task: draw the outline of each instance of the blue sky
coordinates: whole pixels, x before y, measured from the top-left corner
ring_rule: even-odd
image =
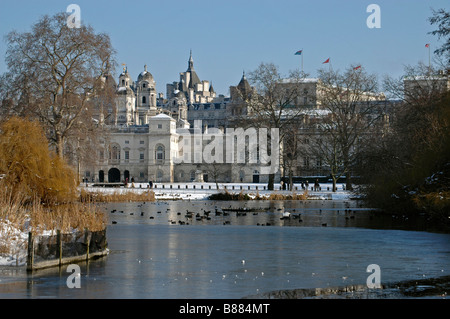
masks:
[[[19,0],[15,1],[2,1],[0,8],[0,34],[3,38],[11,30],[26,31],[43,15],[64,11],[72,3],[80,5],[82,23],[91,25],[98,32],[108,33],[117,52],[117,64],[126,63],[134,80],[147,64],[156,81],[158,92],[166,93],[166,84],[179,80],[179,73],[186,71],[190,48],[192,49],[196,70],[201,80],[211,80],[217,93],[228,95],[230,85],[237,85],[244,71],[251,72],[262,62],[274,62],[283,74],[301,66],[301,57],[293,55],[297,50],[304,49],[304,70],[314,76],[327,58],[331,58],[332,68],[342,70],[351,65],[361,64],[368,71],[376,74],[381,78],[386,74],[396,77],[401,76],[404,66],[428,61],[427,42],[434,49],[441,44],[436,37],[427,34],[434,29],[426,19],[432,15],[431,8],[449,8],[449,0],[317,0],[313,1],[299,0],[154,0],[126,1],[104,0],[89,1],[81,0],[44,0],[40,1]],[[369,29],[365,23],[369,15],[366,11],[367,6],[373,3],[379,5],[381,10],[381,29]],[[0,50],[0,73],[5,72],[5,43],[2,38]]]

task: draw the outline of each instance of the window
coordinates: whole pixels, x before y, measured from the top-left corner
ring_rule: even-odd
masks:
[[[164,146],[160,145],[158,145],[156,149],[156,160],[159,161],[163,161],[165,158],[165,150]]]
[[[304,168],[309,168],[309,157],[304,157],[303,160],[304,160],[303,163]]]
[[[144,161],[145,157],[145,154],[142,152],[140,152],[140,160],[141,162]]]
[[[141,145],[146,144],[144,143],[146,142],[141,140],[140,143]]]
[[[129,160],[129,151],[125,151],[125,160]]]
[[[126,139],[125,144],[129,144],[129,141],[127,140]]]
[[[102,161],[104,160],[104,150],[100,150],[99,153],[99,160]]]
[[[120,160],[120,147],[117,145],[113,145],[110,147],[109,158],[111,160]]]
[[[139,177],[140,175],[140,179],[144,179],[145,175],[145,173],[144,172],[140,172]]]
[[[162,129],[162,124],[158,124],[158,129]]]
[[[147,102],[145,95],[142,99],[142,103],[145,104],[146,104],[146,100]]]
[[[322,169],[322,161],[319,157],[317,160],[316,158],[316,167],[320,169],[321,167]]]
[[[142,88],[146,88],[146,83],[143,83]]]

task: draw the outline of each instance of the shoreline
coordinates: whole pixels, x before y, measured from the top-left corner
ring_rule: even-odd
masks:
[[[219,188],[218,190],[215,183],[194,183],[155,183],[152,189],[148,188],[148,183],[134,183],[134,188],[130,183],[125,187],[93,187],[95,183],[81,184],[77,189],[83,190],[89,193],[100,193],[104,195],[123,194],[130,192],[140,194],[150,191],[155,192],[155,200],[208,200],[210,195],[219,194],[224,192],[237,195],[241,193],[249,196],[248,200],[252,200],[259,196],[259,200],[270,200],[270,195],[279,195],[287,197],[294,194],[301,197],[305,192],[299,184],[294,184],[294,191],[286,190],[281,190],[281,184],[274,184],[274,191],[266,190],[267,184],[245,183],[219,183]],[[332,183],[322,183],[320,186],[322,190],[313,191],[309,186],[306,200],[352,200],[357,199],[356,195],[349,191],[344,190],[344,184],[337,184],[338,191],[334,192],[331,191]]]

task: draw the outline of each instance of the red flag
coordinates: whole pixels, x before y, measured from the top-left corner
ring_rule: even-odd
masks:
[[[330,58],[329,58],[324,62],[323,63],[323,64],[328,63],[330,62]]]
[[[429,48],[430,44],[426,44],[425,47]]]
[[[357,70],[361,68],[361,65],[358,66],[353,68],[353,70]]]

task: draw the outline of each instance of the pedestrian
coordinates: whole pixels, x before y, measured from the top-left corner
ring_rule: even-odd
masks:
[[[319,191],[320,187],[318,179],[317,178],[315,182],[314,189],[315,191]]]

